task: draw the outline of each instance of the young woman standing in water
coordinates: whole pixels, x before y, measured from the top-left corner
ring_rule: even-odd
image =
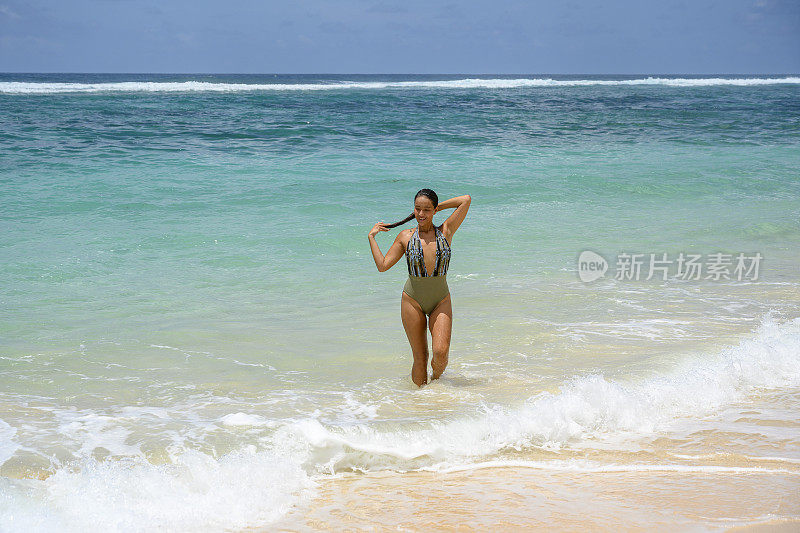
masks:
[[[452,326],[452,306],[446,276],[451,254],[450,245],[453,235],[465,218],[471,202],[470,195],[459,196],[439,203],[436,193],[430,189],[422,189],[414,196],[414,212],[404,220],[388,225],[381,222],[375,224],[368,236],[373,257],[379,272],[386,272],[405,254],[409,273],[401,298],[401,317],[413,354],[412,381],[420,387],[427,382],[428,348],[427,344],[426,323],[431,333],[433,347],[432,370],[432,379],[438,379],[447,365]],[[415,217],[419,226],[401,231],[384,257],[375,239],[376,234],[406,223]],[[451,208],[457,208],[439,227],[433,225],[433,216],[436,212]]]

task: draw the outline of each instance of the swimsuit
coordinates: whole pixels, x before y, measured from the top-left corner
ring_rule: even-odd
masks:
[[[449,294],[449,290],[446,279],[446,275],[451,254],[451,248],[444,235],[434,226],[437,246],[436,251],[436,262],[433,275],[429,276],[425,265],[423,252],[418,227],[414,232],[407,245],[406,254],[409,276],[402,290],[420,305],[425,314],[429,316],[440,302]]]

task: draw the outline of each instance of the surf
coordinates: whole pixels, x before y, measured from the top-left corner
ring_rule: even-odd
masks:
[[[718,77],[708,78],[652,77],[614,80],[582,79],[523,78],[514,79],[496,78],[491,79],[467,78],[457,80],[395,81],[358,82],[354,81],[341,81],[325,83],[274,83],[270,84],[256,83],[227,83],[194,81],[190,80],[178,82],[106,82],[102,83],[36,82],[0,82],[0,94],[35,94],[123,92],[168,93],[191,92],[223,92],[329,91],[403,89],[507,89],[549,87],[624,86],[706,87],[713,86],[758,86],[784,84],[800,85],[800,77],[790,77],[778,78],[730,78]]]

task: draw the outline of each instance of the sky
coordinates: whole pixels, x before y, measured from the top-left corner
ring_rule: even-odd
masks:
[[[0,0],[0,72],[232,73],[295,73],[550,74],[800,74],[800,0],[458,0],[225,0]]]

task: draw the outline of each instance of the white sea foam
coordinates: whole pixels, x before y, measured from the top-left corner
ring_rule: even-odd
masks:
[[[58,432],[63,443],[71,447],[77,446],[76,456],[90,456],[94,450],[99,448],[107,450],[113,455],[141,455],[140,446],[127,443],[132,430],[123,426],[119,417],[100,414],[89,411],[79,411],[75,409],[68,410],[58,410],[53,413],[58,420]]]
[[[344,427],[325,426],[313,417],[288,423],[266,438],[274,449],[309,468],[324,472],[392,469],[405,471],[442,463],[478,460],[506,450],[536,447],[554,449],[601,440],[640,437],[668,429],[670,424],[683,418],[709,414],[758,390],[800,386],[800,318],[780,325],[768,317],[753,337],[717,354],[704,354],[685,361],[670,373],[631,383],[608,379],[600,374],[576,377],[563,384],[558,392],[536,394],[520,407],[481,406],[482,414],[410,429],[403,427],[394,430],[362,424]]]
[[[14,440],[17,430],[1,419],[0,420],[0,465],[13,456],[16,450],[20,448],[19,444]]]
[[[157,419],[166,420],[170,419],[170,415],[168,410],[162,407],[144,406],[125,406],[120,409],[120,413],[124,416],[132,418],[140,418],[149,416],[157,418]]]
[[[800,459],[776,456],[759,456],[744,455],[740,456],[747,461],[775,462],[782,463],[796,464],[800,465]],[[713,454],[704,454],[698,455],[684,454],[670,453],[671,456],[681,459],[696,460],[718,459],[730,456],[732,454],[721,452]]]
[[[750,86],[784,84],[800,84],[800,77],[764,78],[755,77],[745,78],[664,78],[649,77],[629,80],[597,80],[589,79],[559,80],[548,78],[488,79],[469,78],[457,80],[376,82],[359,82],[347,81],[332,83],[286,84],[218,83],[195,81],[173,82],[114,82],[98,83],[0,82],[0,93],[13,94],[45,94],[71,92],[213,92],[361,90],[432,88],[451,89],[499,89],[533,87],[547,87],[653,85],[680,87],[695,87],[725,85],[736,86]]]
[[[252,415],[241,412],[233,413],[223,416],[219,421],[226,426],[268,426],[275,423],[258,415]]]
[[[798,475],[797,468],[670,464],[599,464],[574,459],[563,461],[511,461],[497,458],[498,452],[535,447],[556,448],[629,436],[636,438],[664,430],[681,418],[705,415],[759,390],[800,387],[800,318],[781,324],[767,318],[753,336],[718,354],[697,354],[670,372],[634,382],[623,382],[596,375],[579,376],[563,383],[558,391],[535,394],[520,407],[478,405],[479,415],[429,423],[386,422],[374,424],[375,413],[351,398],[347,404],[358,412],[342,425],[325,425],[315,417],[279,422],[239,411],[202,423],[209,430],[223,426],[262,426],[267,433],[260,437],[261,448],[250,445],[217,458],[186,447],[178,434],[168,464],[156,465],[147,460],[137,445],[127,442],[128,430],[120,427],[116,416],[103,416],[79,410],[55,413],[63,443],[78,451],[78,460],[64,464],[53,458],[53,474],[45,480],[0,478],[0,522],[14,530],[103,531],[140,531],[156,529],[171,531],[221,530],[268,525],[312,493],[316,477],[348,470],[434,470],[444,472],[498,466],[511,466],[570,471],[605,472],[660,471],[711,473],[777,473]],[[128,416],[162,419],[168,414],[159,408],[143,406],[126,410]],[[112,455],[100,462],[91,455],[96,446],[108,449]],[[9,442],[15,428],[0,423],[0,437]],[[200,433],[190,433],[192,439],[201,437]]]
[[[658,464],[601,464],[581,459],[557,461],[494,460],[460,465],[439,467],[439,466],[426,467],[421,470],[445,473],[502,467],[514,467],[556,471],[563,471],[587,473],[596,472],[614,472],[618,473],[635,472],[676,472],[699,473],[746,473],[773,474],[777,473],[800,476],[800,471],[795,470],[753,467],[743,467],[708,465]]]
[[[298,466],[290,464],[267,452],[258,452],[252,446],[216,459],[201,452],[187,449],[173,455],[171,464],[154,465],[143,459],[97,461],[90,458],[58,468],[53,475],[43,481],[0,478],[0,524],[9,531],[218,531],[265,525],[281,517],[295,505],[311,495],[315,484]]]

